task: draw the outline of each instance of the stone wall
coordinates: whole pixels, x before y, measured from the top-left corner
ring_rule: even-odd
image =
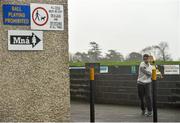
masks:
[[[70,102],[69,83],[68,54],[68,17],[67,0],[4,0],[0,0],[0,121],[14,121],[28,122],[35,121],[70,121]],[[64,20],[65,26],[64,31],[44,31],[43,37],[44,41],[44,51],[8,51],[8,39],[8,30],[30,30],[30,26],[11,26],[3,25],[2,20],[2,4],[13,4],[28,5],[31,3],[38,3],[36,2],[41,1],[41,3],[52,4],[57,4],[64,5]]]

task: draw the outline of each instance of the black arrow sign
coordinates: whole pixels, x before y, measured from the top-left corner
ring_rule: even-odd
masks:
[[[10,44],[13,45],[32,45],[32,49],[33,48],[41,41],[40,38],[39,38],[33,33],[32,32],[32,36],[18,35],[14,35],[10,36]]]

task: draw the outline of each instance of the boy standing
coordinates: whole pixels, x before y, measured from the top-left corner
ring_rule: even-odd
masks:
[[[143,55],[143,63],[142,61],[139,67],[139,73],[137,83],[138,91],[138,95],[140,99],[141,105],[142,115],[148,116],[152,116],[152,107],[151,90],[151,86],[152,78],[151,80],[152,71],[152,67],[149,62],[149,56],[150,55],[147,54]],[[145,107],[144,98],[147,106],[147,113]]]

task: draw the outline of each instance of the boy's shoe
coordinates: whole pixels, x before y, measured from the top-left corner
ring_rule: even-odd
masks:
[[[152,117],[152,111],[149,111],[145,113],[145,116],[150,117]]]
[[[143,109],[141,114],[144,115],[145,115],[146,111],[144,110]]]

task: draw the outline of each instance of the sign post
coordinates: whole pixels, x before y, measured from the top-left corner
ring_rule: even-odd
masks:
[[[95,87],[94,83],[95,85],[94,81],[95,77],[94,76],[95,72],[94,71],[94,67],[92,64],[90,67],[90,122],[95,122],[95,113],[94,104],[94,100],[95,93],[94,90],[95,92],[94,88],[95,89],[94,85]]]
[[[153,96],[153,122],[157,122],[158,121],[157,114],[157,84],[156,79],[157,81],[156,69],[153,69],[152,72],[152,90],[153,94],[152,92]]]
[[[95,74],[101,73],[100,72],[100,63],[86,63],[85,65],[86,69],[86,73],[88,73],[90,82],[90,96],[89,94],[90,98],[90,122],[95,122],[95,105],[94,107],[95,103],[95,80],[94,82],[95,78]]]

